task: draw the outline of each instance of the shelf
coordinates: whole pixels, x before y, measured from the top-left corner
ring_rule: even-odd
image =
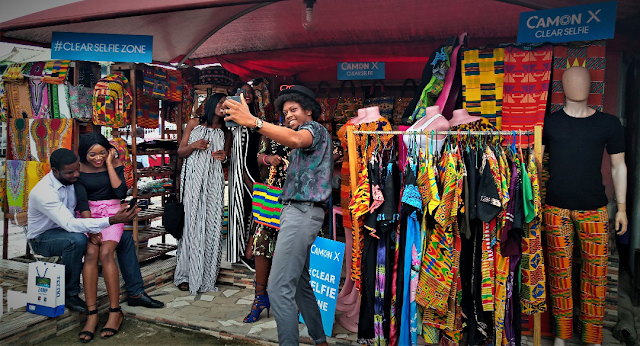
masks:
[[[162,166],[158,167],[154,167],[139,169],[137,171],[137,176],[140,177],[161,176],[169,176],[174,174],[174,170],[166,167],[165,166]]]
[[[158,237],[167,234],[167,233],[163,226],[156,226],[158,227],[153,227],[149,228],[139,229],[138,234],[138,243],[143,243],[149,240],[150,239]]]
[[[164,208],[162,207],[154,207],[148,209],[142,210],[139,212],[137,217],[138,221],[142,221],[156,218],[162,216],[164,212]]]
[[[165,189],[165,191],[161,192],[152,193],[146,194],[138,194],[138,196],[135,196],[139,199],[148,199],[153,197],[164,196],[168,195],[168,194],[172,193],[172,190],[170,189]]]
[[[163,255],[169,252],[177,249],[177,245],[166,244],[160,243],[162,244],[156,244],[148,247],[140,248],[138,251],[138,258],[139,262],[143,262]]]
[[[153,149],[151,150],[137,151],[135,156],[152,155],[159,155],[163,154],[172,155],[177,153],[177,150],[161,149]]]

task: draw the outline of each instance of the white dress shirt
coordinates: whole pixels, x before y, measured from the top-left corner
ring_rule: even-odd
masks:
[[[74,186],[72,185],[65,186],[50,172],[40,181],[36,185],[32,190],[29,196],[28,207],[28,222],[27,239],[32,239],[48,230],[60,227],[69,232],[80,233],[98,233],[110,225],[108,217],[100,218],[75,218],[74,215],[76,204],[76,198]]]

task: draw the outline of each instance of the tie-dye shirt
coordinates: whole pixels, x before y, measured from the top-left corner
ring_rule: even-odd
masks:
[[[330,135],[324,127],[315,121],[310,121],[300,126],[297,131],[306,130],[310,132],[313,137],[312,143],[310,147],[299,149],[294,149],[289,156],[289,165],[287,175],[280,198],[281,203],[290,201],[313,202],[326,202],[330,197],[332,190],[331,184],[333,169],[333,149]]]

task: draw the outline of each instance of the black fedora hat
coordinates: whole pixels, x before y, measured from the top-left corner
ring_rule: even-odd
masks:
[[[322,112],[320,103],[316,100],[317,96],[312,90],[304,86],[300,85],[294,85],[286,89],[281,90],[278,95],[279,97],[288,94],[299,94],[312,101],[315,106],[317,106],[317,111]],[[277,111],[282,114],[282,109],[283,105],[282,103],[277,103]],[[316,115],[314,113],[314,120],[318,120],[320,113]],[[316,113],[316,111],[313,112]]]

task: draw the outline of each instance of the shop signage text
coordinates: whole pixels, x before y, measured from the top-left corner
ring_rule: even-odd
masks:
[[[345,244],[325,238],[317,237],[310,250],[310,261],[309,265],[310,283],[315,295],[320,310],[324,331],[327,336],[331,336],[334,322],[335,311],[342,267]],[[300,322],[304,323],[301,315]]]
[[[518,32],[518,42],[523,43],[550,42],[554,43],[563,42],[596,40],[613,38],[614,34],[616,15],[617,1],[599,3],[521,13]]]
[[[338,73],[336,78],[339,80],[380,80],[385,79],[385,62],[340,62],[337,66]]]
[[[133,62],[148,63],[152,62],[153,36],[139,35],[93,34],[87,33],[58,32],[52,32],[51,55],[52,59],[69,60],[101,61],[118,62]]]

